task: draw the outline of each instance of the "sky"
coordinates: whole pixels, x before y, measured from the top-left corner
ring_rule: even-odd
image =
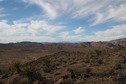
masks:
[[[0,43],[21,42],[21,41],[42,42],[77,42],[96,41],[109,41],[114,39],[125,38],[126,38],[126,0],[0,0]]]

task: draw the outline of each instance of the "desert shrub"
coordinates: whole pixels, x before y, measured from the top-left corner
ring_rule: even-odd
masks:
[[[4,84],[2,79],[0,79],[0,84]]]
[[[101,77],[99,78],[103,77],[107,77],[112,75],[115,74],[114,69],[109,69],[105,70],[95,73],[94,74],[95,77]]]
[[[16,73],[20,73],[21,71],[20,67],[21,63],[18,61],[14,61],[13,63],[12,61],[12,66],[16,71]]]
[[[102,51],[100,50],[95,50],[95,51],[97,55],[101,55],[102,53]]]
[[[26,66],[22,72],[22,75],[28,77],[28,79],[31,81],[29,82],[34,82],[36,80],[42,81],[43,79],[40,73],[36,71],[38,70],[34,67],[28,66],[27,68]]]
[[[1,77],[3,79],[5,79],[9,77],[10,76],[6,73],[7,74],[2,74]]]
[[[29,67],[25,67],[22,73],[22,75],[23,75],[29,78],[29,80],[31,80],[32,82],[34,74],[36,71],[35,67],[27,66]]]
[[[70,71],[70,75],[71,79],[73,79],[77,78],[77,75],[76,75],[74,70],[70,70],[69,73]]]
[[[103,60],[101,59],[99,59],[97,60],[98,64],[102,64],[103,62]]]
[[[91,71],[91,68],[86,68],[85,71],[87,73],[91,73],[92,69]]]
[[[44,60],[44,65],[47,67],[51,67],[51,61],[49,60]]]
[[[26,77],[30,77],[36,70],[35,67],[27,66],[29,67],[25,67],[23,71],[23,75],[28,76]]]
[[[103,63],[103,59],[102,56],[90,56],[89,59],[89,63],[94,66],[98,66]]]
[[[121,55],[120,63],[124,63],[122,64],[126,63],[126,56]]]
[[[74,66],[76,67],[72,66],[74,67],[70,67],[66,70],[70,73],[68,74],[71,74],[72,69],[76,77],[80,77],[82,73],[83,73],[85,69],[80,67]]]
[[[123,50],[125,47],[120,44],[118,44],[117,47],[119,50]]]
[[[43,68],[44,72],[49,73],[52,71],[57,69],[56,64],[52,63],[52,61],[48,60],[44,60],[44,67]]]
[[[117,82],[117,84],[126,84],[126,71],[122,70],[120,70],[115,74],[117,74],[113,79],[113,81]]]
[[[120,62],[119,64],[114,64],[116,65],[112,68],[117,69],[122,69]]]
[[[87,58],[85,59],[84,60],[85,63],[90,63],[90,59]]]
[[[50,67],[44,67],[43,70],[45,73],[50,73],[52,70],[52,68]]]
[[[83,79],[88,78],[92,76],[93,76],[92,69],[90,68],[86,68],[84,72],[81,74],[81,78]]]

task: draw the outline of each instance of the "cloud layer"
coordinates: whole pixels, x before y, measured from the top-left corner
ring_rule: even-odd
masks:
[[[0,23],[0,42],[11,42],[22,41],[26,40],[33,41],[54,41],[54,39],[57,40],[54,38],[50,36],[53,35],[59,31],[60,30],[66,27],[63,26],[57,26],[48,24],[46,21],[39,20],[41,21],[34,20],[26,23],[19,23],[15,21],[14,20],[13,24],[8,24],[6,20],[1,20]]]
[[[0,42],[6,43],[10,42],[25,41],[29,41],[46,42],[51,42],[68,41],[72,42],[81,41],[107,41],[119,38],[124,38],[126,35],[126,25],[117,25],[110,28],[112,29],[107,29],[102,31],[98,31],[94,32],[94,35],[87,35],[83,33],[86,32],[83,27],[79,27],[70,31],[64,31],[65,28],[64,26],[57,26],[48,24],[46,21],[39,21],[35,20],[25,23],[19,23],[14,21],[13,24],[7,24],[9,23],[5,20],[1,20],[0,23]],[[61,31],[62,29],[63,31]],[[53,36],[54,35],[56,36]]]
[[[22,0],[25,2],[30,4],[34,4],[38,6],[43,10],[44,10],[47,15],[52,19],[53,19],[64,16],[65,15],[70,16],[70,18],[76,18],[76,19],[80,18],[91,17],[91,20],[92,22],[93,20],[92,26],[95,25],[100,24],[109,20],[114,21],[120,22],[121,21],[126,21],[126,11],[125,13],[126,7],[126,1],[124,0]],[[92,17],[90,16],[94,16]]]

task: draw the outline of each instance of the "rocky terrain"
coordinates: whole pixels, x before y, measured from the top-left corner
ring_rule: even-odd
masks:
[[[0,84],[126,84],[126,39],[124,38],[125,39],[111,40],[113,41],[103,42],[91,42],[71,43],[45,43],[25,42],[14,43],[4,44],[0,44]]]

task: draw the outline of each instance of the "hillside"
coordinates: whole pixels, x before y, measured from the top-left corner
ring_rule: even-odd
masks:
[[[0,84],[125,84],[126,76],[126,51],[126,39],[116,39],[118,40],[114,40],[106,42],[91,42],[71,43],[45,43],[27,42],[23,42],[4,44],[0,44]]]

